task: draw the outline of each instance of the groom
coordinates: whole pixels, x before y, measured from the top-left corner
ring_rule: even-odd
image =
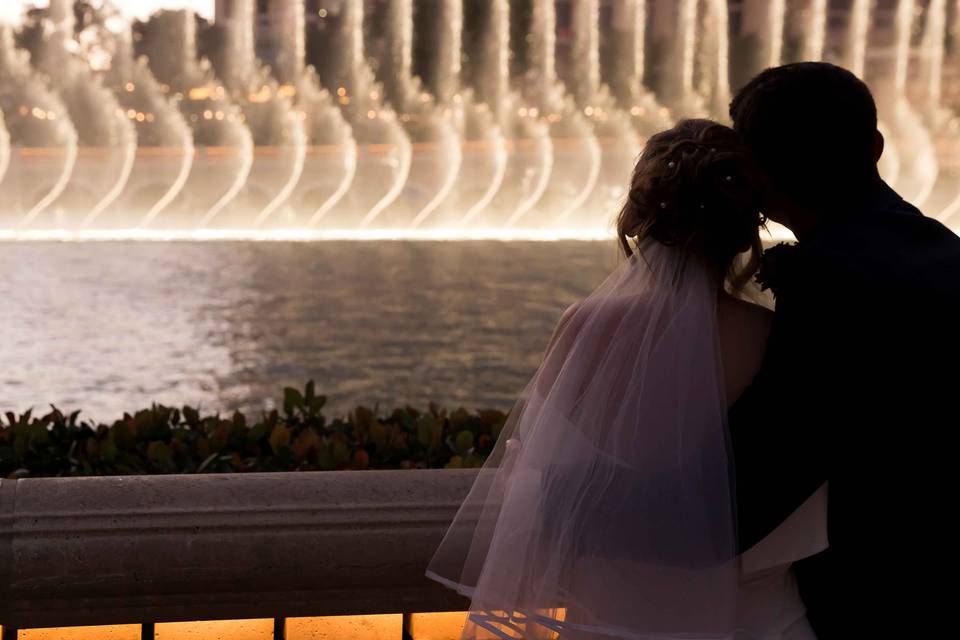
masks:
[[[739,535],[743,551],[767,535],[823,483],[829,482],[828,551],[795,564],[799,587],[818,638],[918,638],[955,632],[956,529],[960,418],[960,239],[945,226],[923,215],[882,181],[876,168],[885,143],[877,128],[877,109],[868,87],[847,70],[824,63],[801,63],[765,70],[738,94],[729,109],[736,129],[752,152],[765,179],[764,213],[793,230],[799,244],[769,252],[759,277],[776,295],[777,309],[764,363],[752,385],[730,411],[731,438],[735,462]],[[897,149],[903,159],[911,152],[907,139]]]

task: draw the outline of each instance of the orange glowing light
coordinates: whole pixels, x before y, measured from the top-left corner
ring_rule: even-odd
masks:
[[[419,613],[411,614],[408,631],[414,640],[446,640],[460,637],[465,626],[467,614],[466,612],[445,612],[441,613]]]
[[[272,98],[273,94],[271,87],[268,85],[264,85],[256,92],[248,95],[248,101],[255,103],[263,103],[267,102]]]
[[[315,617],[287,618],[285,633],[287,640],[345,640],[351,638],[367,640],[394,640],[402,636],[402,614],[397,614]]]
[[[200,101],[205,100],[210,98],[211,94],[211,90],[207,87],[198,87],[189,89],[188,95],[189,99],[193,101]]]
[[[68,627],[22,630],[18,630],[17,640],[141,640],[141,626],[136,624],[128,625],[112,625],[77,627]]]
[[[155,624],[155,640],[273,640],[274,619],[251,619],[245,620],[208,621],[163,623]]]

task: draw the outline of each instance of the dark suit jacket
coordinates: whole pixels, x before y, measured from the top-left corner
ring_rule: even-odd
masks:
[[[730,411],[740,545],[744,551],[770,532],[823,483],[829,481],[828,527],[830,550],[795,565],[802,596],[818,638],[919,637],[920,630],[951,622],[953,586],[940,585],[943,578],[952,583],[959,540],[955,537],[957,432],[960,419],[960,238],[938,222],[924,216],[883,184],[865,206],[822,228],[794,248],[777,267],[777,308],[764,363],[754,382]]]

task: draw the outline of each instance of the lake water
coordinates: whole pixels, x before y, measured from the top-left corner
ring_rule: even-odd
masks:
[[[272,408],[284,385],[302,386],[311,377],[330,400],[330,413],[341,413],[358,404],[426,406],[427,401],[471,407],[508,408],[537,365],[553,326],[565,307],[590,292],[618,262],[614,242],[343,242],[11,242],[0,244],[0,410],[20,411],[53,403],[66,410],[81,409],[88,418],[110,420],[154,402],[200,404],[204,409],[257,411]]]

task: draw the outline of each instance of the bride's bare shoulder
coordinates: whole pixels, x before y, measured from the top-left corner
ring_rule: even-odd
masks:
[[[721,357],[724,366],[728,400],[733,403],[752,380],[761,366],[773,317],[772,312],[762,306],[725,295],[720,297],[718,304],[718,320],[720,340]]]
[[[721,295],[719,301],[718,309],[722,322],[724,319],[739,325],[745,325],[753,329],[764,329],[768,331],[773,318],[773,312],[761,305],[729,295]]]

